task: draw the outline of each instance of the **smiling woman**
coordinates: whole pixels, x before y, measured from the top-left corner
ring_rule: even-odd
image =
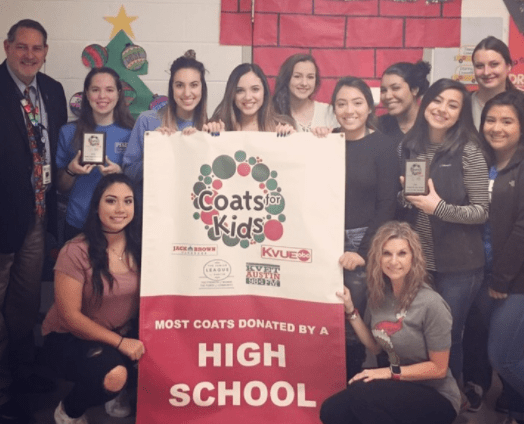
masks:
[[[168,103],[160,111],[150,110],[143,112],[139,115],[130,137],[123,161],[123,170],[138,186],[138,199],[142,199],[144,138],[146,132],[156,130],[166,134],[170,134],[177,131],[184,131],[188,134],[197,130],[202,130],[207,121],[207,86],[205,78],[206,69],[202,63],[196,59],[196,53],[192,50],[188,50],[184,55],[177,58],[172,64],[170,70],[170,77],[168,85]]]
[[[139,278],[141,249],[140,236],[140,218],[137,214],[134,191],[130,179],[122,174],[111,174],[102,178],[94,190],[84,232],[67,243],[60,252],[55,268],[55,302],[50,309],[42,325],[45,352],[52,368],[63,378],[74,383],[73,388],[56,408],[54,416],[57,423],[88,423],[84,413],[89,407],[105,404],[105,411],[113,417],[124,417],[132,413],[125,390],[135,390],[136,370],[134,364],[145,352],[145,347],[138,338],[136,321],[139,303]]]
[[[523,224],[524,208],[522,201],[524,194],[524,94],[518,90],[509,90],[497,95],[488,101],[482,113],[481,122],[482,134],[490,156],[490,169],[489,173],[492,190],[489,221],[487,225],[486,240],[493,249],[486,267],[489,273],[486,279],[489,286],[489,295],[497,301],[490,321],[489,341],[488,345],[490,361],[505,383],[505,389],[509,394],[513,391],[518,392],[508,397],[510,416],[521,413],[524,402],[524,353],[522,349],[524,342],[524,260],[521,247],[524,241],[521,229]]]
[[[332,95],[332,105],[340,127],[336,130],[345,134],[346,144],[346,169],[344,250],[338,260],[344,271],[344,285],[351,290],[355,306],[364,314],[367,302],[366,295],[367,291],[366,278],[364,270],[372,237],[380,226],[394,217],[397,194],[400,188],[398,162],[395,151],[395,146],[391,139],[376,129],[375,109],[371,90],[363,80],[355,77],[345,77],[338,81]],[[364,348],[348,324],[346,334],[346,366],[348,378],[360,371],[365,355]]]
[[[87,217],[87,213],[93,192],[97,184],[104,175],[122,172],[121,166],[124,154],[134,121],[130,114],[124,99],[121,81],[117,73],[111,67],[93,68],[86,76],[82,98],[81,111],[79,119],[62,127],[60,131],[56,160],[59,170],[58,187],[61,192],[70,193],[67,207],[65,236],[67,240],[80,233]],[[101,165],[83,164],[80,159],[81,153],[81,146],[85,133],[102,132],[106,134],[105,164]]]
[[[106,233],[117,233],[123,230],[132,220],[134,216],[134,199],[132,190],[125,183],[115,183],[107,188],[103,194],[98,207],[98,215],[102,226],[102,230]]]
[[[353,291],[346,289],[336,294],[343,300],[348,324],[352,327],[362,343],[373,353],[386,352],[391,366],[364,370],[349,380],[347,388],[324,401],[320,413],[320,418],[324,424],[397,423],[451,424],[456,417],[460,406],[460,395],[457,384],[448,367],[451,342],[451,316],[449,308],[442,298],[430,287],[420,240],[408,224],[393,221],[385,224],[377,231],[370,248],[367,267],[367,282],[369,289],[369,305],[365,323],[360,311],[355,306]]]
[[[487,220],[489,203],[486,162],[479,146],[479,139],[472,120],[469,94],[463,84],[449,79],[441,79],[434,83],[424,95],[413,127],[403,140],[401,146],[402,162],[409,158],[427,161],[429,178],[428,185],[430,191],[428,195],[405,196],[406,217],[420,236],[428,267],[434,278],[435,287],[450,306],[453,317],[452,340],[450,367],[455,377],[459,378],[462,371],[462,338],[466,316],[482,282],[484,259],[481,224]]]
[[[86,93],[86,97],[92,109],[95,122],[101,125],[107,124],[112,122],[115,108],[119,97],[119,92],[116,86],[115,79],[111,74],[105,73],[98,73],[93,76],[91,83]]]
[[[398,144],[413,125],[418,111],[419,101],[429,86],[427,77],[431,68],[429,63],[420,61],[415,64],[404,62],[397,63],[387,68],[382,77],[380,92],[380,98],[382,103],[387,109],[388,113],[379,117],[379,127],[384,133],[388,135]]]
[[[508,89],[515,89],[509,78],[509,74],[513,63],[508,46],[502,41],[492,36],[489,36],[478,43],[472,54],[472,60],[474,68],[475,77],[478,83],[479,89],[472,95],[472,110],[475,126],[479,129],[482,109],[487,101],[496,95]]]
[[[286,134],[294,131],[290,118],[276,113],[274,109],[266,76],[260,67],[256,64],[244,63],[236,67],[229,76],[226,86],[224,97],[215,110],[211,119],[211,124],[221,123],[226,131],[278,131]],[[208,129],[211,133],[213,129],[221,130],[219,126],[213,125]]]
[[[282,65],[276,80],[273,102],[276,112],[291,117],[294,121],[299,132],[307,132],[314,128],[321,127],[334,128],[339,127],[333,112],[332,106],[324,103],[318,102],[313,100],[315,94],[320,87],[321,81],[319,69],[315,60],[310,54],[295,54],[287,59]]]

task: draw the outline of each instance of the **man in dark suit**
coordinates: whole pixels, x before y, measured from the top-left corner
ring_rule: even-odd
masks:
[[[68,121],[65,94],[61,84],[39,71],[45,61],[48,49],[46,32],[40,23],[27,19],[19,22],[10,29],[4,44],[6,59],[0,66],[0,422],[23,423],[30,421],[25,407],[16,402],[18,395],[22,390],[45,391],[45,381],[34,374],[32,367],[34,363],[34,350],[33,329],[37,321],[40,299],[41,278],[44,255],[44,242],[46,231],[56,232],[56,193],[54,184],[56,180],[55,155],[59,128]]]

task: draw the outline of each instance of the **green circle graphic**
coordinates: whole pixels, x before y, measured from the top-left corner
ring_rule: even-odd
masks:
[[[277,215],[281,213],[284,210],[285,206],[285,200],[283,196],[280,193],[276,192],[271,192],[270,195],[273,198],[279,198],[279,201],[276,203],[270,203],[265,209],[267,212],[273,215]]]
[[[207,233],[209,238],[214,241],[218,241],[220,239],[220,235],[218,236],[217,237],[214,233],[214,229],[212,226],[208,231]]]
[[[203,191],[206,187],[206,185],[202,182],[198,182],[194,184],[193,189],[194,193],[197,195],[199,195],[201,191]]]
[[[252,174],[253,179],[259,182],[262,182],[268,179],[270,172],[269,168],[264,164],[259,163],[253,167]]]
[[[222,155],[218,157],[213,161],[212,169],[217,178],[224,179],[229,179],[235,174],[236,170],[236,166],[235,162],[233,158],[227,155]]]
[[[234,156],[237,162],[241,162],[245,161],[245,160],[247,156],[245,152],[243,151],[237,151]]]
[[[230,237],[226,234],[225,233],[222,237],[222,239],[225,245],[228,246],[232,247],[238,244],[240,240],[238,237],[233,237],[235,238]]]
[[[210,174],[212,169],[210,165],[206,164],[204,165],[202,165],[200,169],[200,173],[205,176],[209,175]]]
[[[270,190],[275,190],[277,188],[278,184],[276,180],[274,179],[269,179],[266,184],[266,187]]]

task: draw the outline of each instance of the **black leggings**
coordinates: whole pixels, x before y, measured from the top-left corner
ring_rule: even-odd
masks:
[[[64,410],[70,418],[77,418],[84,414],[88,408],[103,404],[117,396],[118,392],[111,392],[106,390],[103,385],[106,375],[117,366],[123,366],[127,368],[128,374],[128,382],[136,379],[136,369],[132,361],[113,347],[103,343],[79,339],[69,333],[50,333],[44,339],[44,349],[48,362],[60,377],[75,383],[71,391],[63,400]]]
[[[320,419],[325,424],[451,424],[457,415],[451,403],[433,388],[412,382],[387,380],[376,380],[366,383],[359,381],[350,385],[344,390],[325,400],[320,410]]]

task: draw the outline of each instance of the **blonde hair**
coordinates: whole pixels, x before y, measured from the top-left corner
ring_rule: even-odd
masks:
[[[408,308],[417,294],[422,285],[429,284],[430,280],[426,268],[426,263],[418,234],[407,223],[403,223],[396,221],[392,221],[385,224],[378,229],[373,239],[368,255],[367,274],[368,292],[370,307],[375,308],[380,307],[383,303],[385,298],[386,286],[391,284],[388,277],[384,275],[381,265],[384,245],[390,240],[395,239],[405,240],[409,245],[412,255],[412,260],[411,267],[405,278],[404,285],[402,291],[397,299],[397,309],[400,311]]]

